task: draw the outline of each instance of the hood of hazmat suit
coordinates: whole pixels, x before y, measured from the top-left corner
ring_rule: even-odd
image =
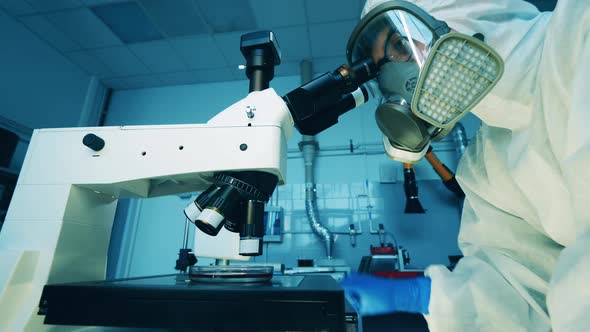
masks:
[[[486,42],[497,51],[504,61],[504,76],[486,97],[471,111],[484,122],[459,163],[457,178],[466,195],[459,237],[460,248],[465,256],[451,273],[444,266],[430,266],[426,272],[433,282],[427,320],[431,331],[585,331],[590,325],[590,213],[590,100],[590,0],[559,0],[554,11],[541,13],[532,4],[519,0],[412,0],[435,18],[446,22],[452,29],[467,34],[483,33]],[[385,1],[368,0],[363,11],[363,15]]]

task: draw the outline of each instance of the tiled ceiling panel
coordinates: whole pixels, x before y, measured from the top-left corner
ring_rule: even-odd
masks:
[[[35,8],[34,8],[28,3],[22,0],[0,0],[0,7],[7,11],[11,15],[16,16],[33,14],[37,12]]]
[[[79,50],[80,46],[67,37],[64,33],[59,30],[48,21],[46,17],[42,16],[25,16],[20,19],[28,28],[38,36],[60,51],[65,52]]]
[[[73,10],[56,12],[47,15],[48,19],[67,36],[85,48],[97,48],[118,45],[122,43],[103,22],[88,9],[83,8]]]
[[[126,2],[124,3],[116,3],[93,7],[91,9],[94,14],[102,20],[107,27],[119,37],[119,39],[126,43],[135,43],[163,39],[162,35],[140,7],[134,2]]]
[[[261,29],[271,29],[279,27],[302,25],[306,24],[306,16],[304,0],[250,0],[249,2],[256,20],[257,27]],[[277,13],[285,13],[285,15],[277,15]]]
[[[86,51],[80,51],[76,52],[71,52],[65,54],[72,62],[76,64],[85,71],[90,74],[101,78],[114,76],[110,69],[108,67]]]
[[[91,55],[96,57],[96,59],[105,64],[116,77],[147,74],[151,72],[148,69],[133,53],[123,46],[97,49],[88,51]]]
[[[152,0],[140,0],[140,4],[152,20],[165,35],[170,38],[209,33],[209,28],[200,16],[198,8],[193,0],[176,0],[172,1]]]
[[[331,22],[343,20],[359,19],[360,15],[359,4],[358,0],[306,0],[307,17],[308,17],[310,23],[318,23]]]
[[[196,78],[196,82],[213,82],[228,81],[235,80],[232,71],[227,67],[223,68],[211,69],[206,69],[194,71],[195,76]]]
[[[158,75],[161,82],[165,85],[173,85],[192,84],[197,82],[197,75],[192,71],[182,71],[184,72],[166,73],[160,74]]]
[[[81,6],[81,2],[77,0],[25,0],[30,4],[39,11],[52,11],[65,9],[76,8]]]
[[[83,5],[88,6],[95,6],[109,4],[119,2],[126,2],[130,0],[79,0]]]
[[[222,1],[204,0],[195,0],[198,5],[205,20],[213,29],[213,32],[218,33],[245,30],[252,30],[256,28],[256,21],[248,1],[238,0],[226,0]]]
[[[282,56],[282,60],[288,61],[305,59],[311,57],[310,46],[309,48],[310,43],[307,31],[307,26],[303,25],[304,26],[298,26],[272,29],[281,50]]]
[[[349,37],[357,22],[354,20],[330,23],[316,24],[311,24],[309,28],[311,43],[311,51],[313,57],[319,57],[342,56],[343,60],[345,59],[346,47]]]
[[[247,63],[240,51],[240,37],[244,34],[260,30],[273,30],[282,53],[281,65],[275,68],[275,77],[300,74],[300,61],[307,59],[312,61],[315,73],[333,70],[345,62],[345,48],[350,33],[358,21],[365,0],[104,0],[0,0],[0,10],[12,16],[29,30],[87,73],[99,77],[111,87],[119,89],[246,79],[245,70],[238,70],[238,65]]]
[[[162,84],[158,77],[151,75],[145,76],[136,76],[132,77],[118,78],[103,80],[102,82],[108,86],[114,89],[130,89],[145,88],[157,86],[162,85]]]
[[[171,45],[180,55],[190,69],[198,69],[216,67],[222,67],[227,65],[224,57],[217,47],[213,39],[207,35],[199,36],[189,38],[175,39],[171,41]]]
[[[160,73],[187,70],[187,67],[182,59],[177,54],[175,50],[171,47],[167,41],[154,41],[156,42],[151,42],[129,45],[130,50],[154,73]]]
[[[240,64],[245,64],[246,61],[240,50],[240,39],[242,35],[249,32],[243,31],[236,32],[215,34],[214,39],[216,43],[230,65],[236,66]],[[278,43],[281,44],[280,38]]]

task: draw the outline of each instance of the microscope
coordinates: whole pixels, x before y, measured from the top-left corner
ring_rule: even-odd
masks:
[[[272,31],[262,31],[241,36],[241,50],[247,60],[246,73],[250,81],[250,92],[246,97],[227,108],[204,124],[38,129],[33,133],[0,237],[0,331],[35,331],[51,329],[37,313],[59,316],[58,309],[47,309],[50,301],[41,296],[45,285],[86,282],[105,279],[108,247],[118,198],[143,198],[189,192],[202,192],[183,212],[197,227],[194,251],[196,256],[232,260],[244,260],[262,253],[264,206],[277,185],[283,184],[285,180],[287,153],[287,142],[295,126],[301,134],[314,135],[337,123],[340,115],[368,100],[367,90],[361,85],[376,75],[374,64],[370,61],[350,66],[346,65],[327,73],[281,97],[268,85],[274,74],[274,66],[280,64],[280,49]],[[313,283],[303,283],[307,296],[313,292]],[[342,292],[336,287],[338,301],[344,302]],[[304,307],[319,312],[327,309]]]
[[[257,125],[261,117],[274,117],[289,136],[292,128],[286,128],[292,124],[304,135],[315,135],[337,123],[340,115],[367,101],[369,93],[361,84],[373,78],[376,73],[372,60],[360,63],[351,68],[345,65],[332,72],[328,72],[282,97],[282,106],[272,89],[267,91],[274,72],[274,66],[280,64],[280,50],[277,42],[272,33],[260,32],[243,36],[240,49],[247,61],[246,74],[250,81],[250,96],[210,120],[208,124],[235,122],[249,127]],[[262,254],[262,245],[264,214],[264,205],[269,199],[279,181],[277,174],[270,172],[240,170],[242,171],[219,172],[214,175],[212,184],[203,192],[184,211],[185,215],[203,233],[216,237],[222,229],[239,234],[238,254],[242,256],[257,256]],[[248,150],[248,143],[240,144],[240,151]],[[264,96],[259,98],[253,97],[262,89]],[[208,243],[197,240],[197,247]],[[274,105],[264,105],[272,100]]]

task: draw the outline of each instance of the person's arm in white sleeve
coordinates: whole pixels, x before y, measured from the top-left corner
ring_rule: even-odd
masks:
[[[568,199],[571,203],[572,219],[555,220],[555,227],[562,227],[571,231],[563,237],[569,242],[559,256],[551,281],[547,302],[554,332],[579,331],[587,331],[590,327],[590,288],[588,284],[590,280],[590,196],[588,195],[590,186],[590,14],[590,3],[585,0],[559,0],[547,36],[544,52],[544,70],[540,77],[544,92],[544,104],[550,106],[545,110],[549,125],[547,129],[551,133],[549,141],[556,157],[560,162],[561,169],[569,195]]]
[[[574,243],[563,250],[560,256],[552,278],[547,298],[547,302],[552,324],[553,331],[558,332],[581,331],[587,331],[590,326],[590,288],[587,283],[590,279],[590,232],[580,237]]]
[[[583,331],[590,327],[590,289],[587,285],[590,275],[590,200],[587,194],[590,183],[590,111],[588,100],[590,81],[589,2],[582,0],[560,0],[546,27],[536,53],[521,52],[523,44],[534,45],[535,38],[531,28],[514,46],[520,51],[503,54],[508,62],[508,82],[516,90],[528,80],[516,81],[525,72],[532,72],[534,86],[531,97],[509,92],[508,84],[499,95],[509,100],[517,99],[532,110],[532,124],[521,133],[485,127],[483,136],[472,155],[484,160],[468,159],[462,176],[469,200],[466,205],[461,233],[462,249],[467,257],[453,274],[439,268],[431,267],[432,289],[429,322],[432,330],[493,330],[501,326],[503,330],[526,330]],[[504,31],[501,25],[498,33],[487,34],[488,42],[501,49],[501,40],[493,40]],[[510,117],[503,104],[497,104],[490,112]],[[517,56],[525,59],[519,63],[526,69],[515,75]],[[460,22],[470,22],[470,19],[455,17]],[[517,148],[517,140],[522,140],[523,148]],[[446,13],[437,7],[432,13]],[[450,10],[444,20],[455,14]],[[488,23],[474,23],[478,28]],[[526,61],[535,65],[527,68]],[[516,25],[523,26],[525,19]],[[516,28],[512,34],[519,35]]]

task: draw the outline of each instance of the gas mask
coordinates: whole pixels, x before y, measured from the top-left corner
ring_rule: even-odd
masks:
[[[464,116],[492,89],[503,73],[503,63],[499,55],[479,39],[451,31],[446,23],[435,19],[420,8],[406,1],[390,1],[376,7],[364,16],[352,33],[347,45],[347,58],[349,65],[369,60],[377,66],[378,73],[375,78],[364,84],[374,97],[380,101],[375,114],[377,124],[382,132],[385,151],[392,159],[408,163],[416,163],[424,156],[431,142],[442,139],[451,131],[456,122]]]

